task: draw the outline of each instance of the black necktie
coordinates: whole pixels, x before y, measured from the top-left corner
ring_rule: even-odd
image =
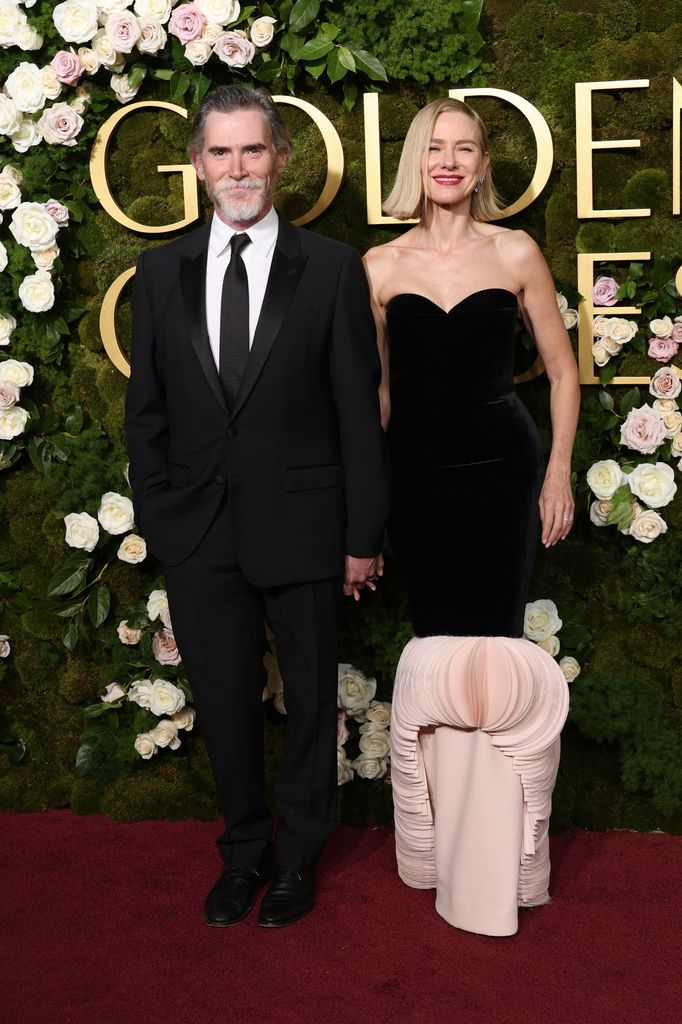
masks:
[[[248,277],[241,253],[251,241],[247,233],[233,235],[230,242],[231,256],[223,281],[221,305],[220,332],[219,374],[229,406],[234,406],[241,380],[249,354],[249,304]]]

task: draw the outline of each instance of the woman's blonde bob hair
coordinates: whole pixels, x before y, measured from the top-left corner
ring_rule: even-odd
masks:
[[[394,185],[383,205],[384,212],[401,220],[421,217],[424,212],[424,188],[422,170],[422,162],[428,151],[436,120],[440,114],[450,112],[461,113],[471,118],[477,129],[482,153],[488,153],[488,137],[486,127],[477,112],[464,102],[447,97],[430,102],[416,114],[407,132]],[[493,185],[491,170],[488,166],[485,178],[478,191],[472,194],[470,211],[473,219],[487,222],[498,218],[504,211]]]

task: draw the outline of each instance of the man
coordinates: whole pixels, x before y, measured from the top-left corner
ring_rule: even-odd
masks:
[[[275,873],[260,907],[259,925],[274,927],[290,924],[313,908],[313,866],[335,822],[336,756],[337,623],[341,590],[357,599],[381,571],[379,552],[387,506],[387,469],[378,403],[379,363],[366,281],[358,254],[349,247],[297,228],[278,217],[272,205],[273,188],[292,146],[273,100],[258,91],[230,86],[211,90],[195,116],[189,148],[191,158],[214,206],[213,221],[193,233],[142,255],[138,263],[133,304],[132,373],[127,397],[126,424],[137,523],[164,569],[172,622],[195,698],[227,826],[218,843],[226,868],[206,899],[205,914],[209,925],[228,926],[246,917],[266,876],[272,820],[264,802],[262,697],[266,619],[275,634],[288,716],[286,742],[275,791],[280,820],[275,842]]]

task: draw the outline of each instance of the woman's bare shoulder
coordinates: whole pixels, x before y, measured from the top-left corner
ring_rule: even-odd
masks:
[[[519,229],[510,229],[498,227],[495,237],[496,243],[507,258],[516,259],[525,259],[537,257],[540,253],[538,245],[528,233]]]

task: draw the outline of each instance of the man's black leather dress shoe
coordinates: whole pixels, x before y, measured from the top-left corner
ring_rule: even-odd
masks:
[[[245,918],[252,909],[256,890],[265,883],[265,875],[259,868],[246,866],[234,865],[225,868],[222,874],[207,896],[205,903],[205,919],[207,924],[218,927],[226,927],[237,923]]]
[[[282,927],[292,923],[309,913],[314,908],[314,877],[312,872],[278,868],[268,890],[262,900],[257,923],[264,927]]]

